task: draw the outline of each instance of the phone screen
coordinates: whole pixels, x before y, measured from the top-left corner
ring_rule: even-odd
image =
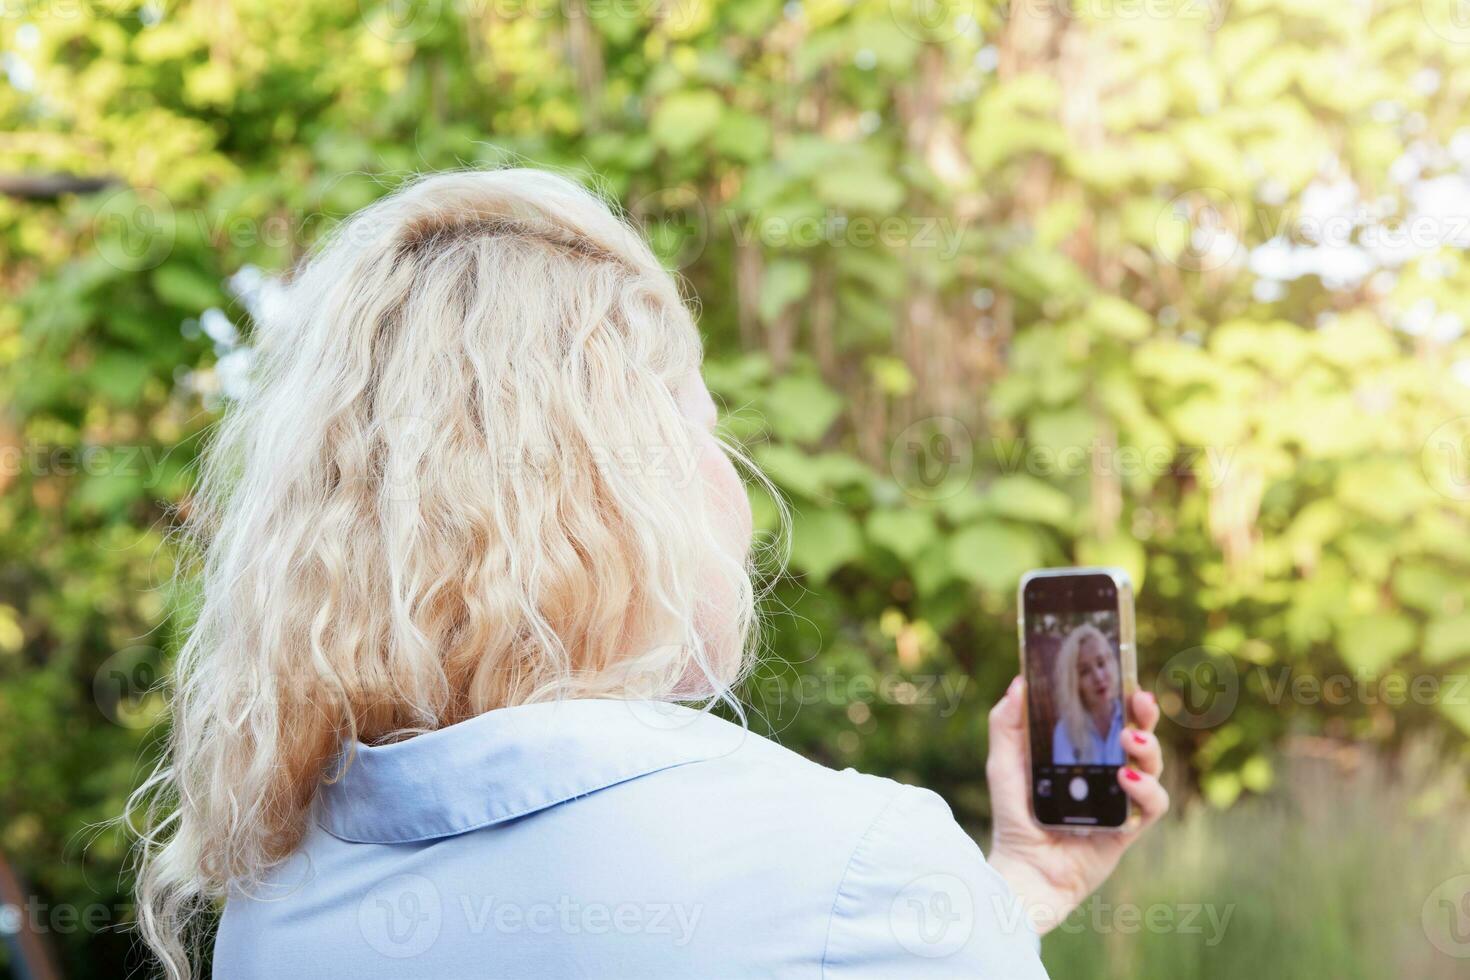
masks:
[[[1110,570],[1058,570],[1030,574],[1021,586],[1021,638],[1026,679],[1033,812],[1041,824],[1080,829],[1121,827],[1128,818],[1128,799],[1117,782],[1117,769],[1126,762],[1120,737],[1127,722],[1126,693],[1132,689],[1132,594],[1125,573]]]

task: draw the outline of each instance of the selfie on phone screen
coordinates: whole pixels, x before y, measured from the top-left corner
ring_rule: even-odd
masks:
[[[1077,570],[1058,570],[1033,577],[1023,587],[1023,657],[1029,694],[1028,707],[1033,806],[1039,823],[1076,827],[1118,827],[1127,819],[1127,801],[1117,783],[1116,770],[1126,762],[1121,740],[1127,722],[1124,699],[1123,622],[1120,604],[1127,596],[1111,573]]]

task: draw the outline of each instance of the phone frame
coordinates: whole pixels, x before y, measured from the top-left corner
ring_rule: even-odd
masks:
[[[1061,824],[1042,822],[1036,815],[1029,704],[1031,695],[1026,660],[1026,611],[1025,592],[1028,584],[1036,579],[1099,575],[1107,576],[1117,588],[1119,631],[1119,649],[1124,717],[1125,726],[1134,722],[1131,708],[1132,696],[1138,690],[1135,637],[1134,591],[1130,575],[1121,568],[1109,566],[1077,566],[1031,570],[1021,577],[1017,591],[1018,646],[1022,678],[1027,678],[1027,688],[1022,707],[1027,788],[1027,809],[1033,824],[1047,831],[1076,834],[1117,833],[1128,829],[1133,821],[1133,806],[1130,798],[1124,793],[1124,820],[1118,825]]]

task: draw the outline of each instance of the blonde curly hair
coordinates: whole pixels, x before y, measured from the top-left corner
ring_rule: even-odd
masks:
[[[258,323],[256,365],[250,392],[226,413],[206,458],[186,527],[201,559],[196,617],[177,661],[168,753],[128,806],[140,814],[138,913],[141,935],[174,978],[197,970],[191,923],[233,883],[247,888],[298,846],[317,786],[350,758],[340,747],[410,737],[504,706],[569,697],[712,699],[726,695],[746,663],[755,605],[748,555],[721,546],[718,509],[691,485],[688,468],[707,436],[677,406],[675,387],[701,366],[701,342],[677,284],[638,235],[601,200],[565,178],[529,169],[443,173],[418,179],[352,217],[314,251],[288,284],[277,322]]]

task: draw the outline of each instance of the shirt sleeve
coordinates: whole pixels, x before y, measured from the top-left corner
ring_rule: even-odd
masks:
[[[834,902],[822,972],[826,980],[891,980],[895,978],[976,978],[980,980],[1046,980],[1039,954],[1039,940],[1021,906],[1002,877],[988,864],[976,843],[959,827],[945,801],[930,791],[903,786],[874,821],[853,852]]]
[[[1076,751],[1072,746],[1064,724],[1060,719],[1054,728],[1053,742],[1052,765],[1072,764],[1078,761]]]

